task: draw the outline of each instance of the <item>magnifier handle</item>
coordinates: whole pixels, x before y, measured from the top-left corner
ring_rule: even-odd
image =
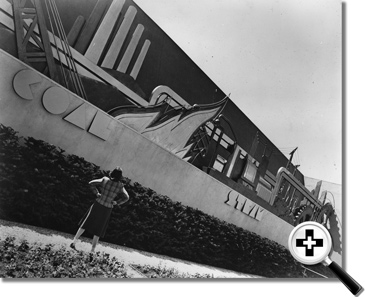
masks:
[[[360,284],[359,284],[348,274],[335,262],[333,260],[328,266],[338,278],[338,279],[342,281],[345,286],[350,290],[353,295],[355,295],[360,292],[362,288]]]

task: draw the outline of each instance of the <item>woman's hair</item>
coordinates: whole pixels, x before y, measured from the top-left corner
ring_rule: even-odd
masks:
[[[110,176],[111,180],[116,181],[120,181],[122,177],[122,168],[118,166],[118,167],[115,168],[110,174]]]

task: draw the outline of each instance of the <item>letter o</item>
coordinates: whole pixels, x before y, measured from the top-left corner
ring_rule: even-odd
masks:
[[[69,96],[67,92],[61,88],[59,87],[52,87],[48,89],[47,89],[43,95],[42,100],[43,105],[45,109],[49,112],[53,114],[60,114],[66,111],[70,103]]]

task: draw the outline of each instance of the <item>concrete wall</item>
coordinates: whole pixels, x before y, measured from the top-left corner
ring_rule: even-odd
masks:
[[[149,40],[151,44],[136,80],[143,91],[148,97],[157,86],[164,85],[172,89],[191,105],[196,104],[209,104],[223,99],[226,95],[195,63],[136,3],[132,0],[126,0],[115,28],[119,26],[128,8],[132,6],[137,9],[137,13],[124,43],[120,49],[120,55],[116,63],[117,65],[132,38],[134,31],[139,24],[145,27],[126,74],[129,74],[145,41]],[[261,135],[265,134],[236,105],[233,101],[229,100],[223,111],[223,115],[229,120],[234,131],[234,135],[226,122],[222,120],[222,125],[227,135],[232,139],[236,138],[240,147],[249,152],[258,131]],[[68,33],[76,19],[80,14],[87,20],[97,0],[58,0],[57,5],[66,33]],[[275,175],[280,167],[285,167],[288,160],[265,135],[263,140],[267,144],[268,152],[274,150],[267,169]],[[265,145],[259,145],[253,157],[260,162],[265,148]],[[298,169],[294,175],[303,182],[303,176]],[[294,165],[290,164],[290,171],[294,172]],[[102,0],[107,2],[106,6],[110,5],[111,0]],[[221,73],[221,76],[231,75],[228,73]]]
[[[251,217],[235,207],[232,201],[238,196],[241,200],[245,197],[240,196],[230,188],[188,163],[182,160],[105,113],[47,78],[41,74],[37,73],[41,79],[37,82],[29,85],[26,79],[24,83],[25,89],[29,86],[33,98],[27,100],[20,97],[15,91],[13,84],[14,78],[19,71],[26,69],[33,70],[20,61],[0,50],[0,123],[11,127],[24,136],[31,136],[37,139],[41,139],[64,149],[67,153],[79,155],[105,169],[112,169],[118,165],[122,166],[126,176],[154,190],[158,193],[169,196],[173,200],[198,209],[204,212],[273,240],[287,247],[287,242],[292,226],[265,210],[257,220]],[[46,110],[42,100],[44,93],[51,87],[60,87],[70,102],[65,111],[59,114],[53,114]],[[95,113],[102,115],[106,133],[105,141],[94,135],[92,129]],[[80,115],[85,123],[85,128],[81,128],[63,119],[84,104],[84,113]]]

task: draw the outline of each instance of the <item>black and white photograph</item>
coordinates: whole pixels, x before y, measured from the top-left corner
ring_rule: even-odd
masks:
[[[0,0],[0,276],[4,281],[24,279],[137,280],[236,280],[252,282],[274,279],[282,282],[295,280],[343,282],[352,293],[358,294],[362,287],[345,272],[345,208],[351,201],[344,202],[344,135],[344,3],[336,0],[226,0]]]

